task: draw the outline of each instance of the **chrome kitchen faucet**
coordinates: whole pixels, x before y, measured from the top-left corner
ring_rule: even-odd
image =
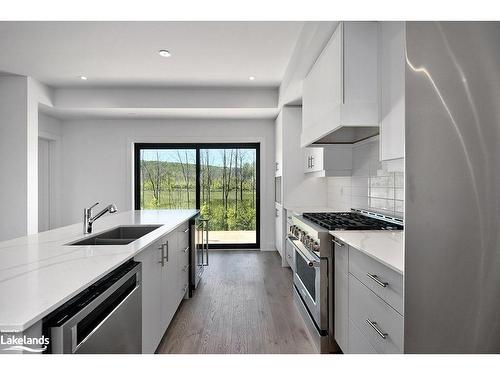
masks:
[[[98,202],[88,208],[84,208],[84,234],[87,234],[92,233],[92,225],[94,221],[95,221],[108,212],[111,213],[116,213],[117,211],[117,207],[113,204],[111,204],[106,207],[101,211],[94,216],[92,218],[92,209],[100,203]]]

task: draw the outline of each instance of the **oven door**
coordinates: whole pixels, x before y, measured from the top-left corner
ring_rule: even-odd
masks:
[[[301,242],[295,239],[289,237],[288,240],[293,247],[294,251],[294,262],[295,267],[293,276],[294,284],[302,300],[307,307],[308,311],[319,330],[325,330],[328,328],[321,319],[322,295],[322,290],[326,286],[321,284],[321,266],[323,261],[318,257],[307,250]]]

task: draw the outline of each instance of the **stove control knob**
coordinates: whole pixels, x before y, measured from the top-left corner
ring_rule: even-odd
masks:
[[[320,245],[317,241],[314,241],[313,245],[312,243],[312,250],[315,251],[319,251],[320,249]]]

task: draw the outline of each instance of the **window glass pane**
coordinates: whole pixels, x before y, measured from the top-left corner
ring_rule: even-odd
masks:
[[[141,209],[179,209],[196,208],[196,149],[141,149],[140,154],[140,205]]]
[[[256,243],[256,156],[256,150],[243,148],[227,148],[223,149],[200,149],[200,162],[201,166],[200,175],[200,190],[201,211],[203,216],[209,218],[209,244]]]

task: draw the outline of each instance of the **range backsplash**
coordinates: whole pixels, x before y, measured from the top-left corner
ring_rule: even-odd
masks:
[[[361,143],[353,147],[353,168],[351,177],[330,177],[327,179],[328,193],[328,206],[336,210],[347,210],[351,208],[358,208],[379,211],[397,216],[402,217],[404,213],[404,172],[389,172],[382,162],[379,161],[379,140],[370,140]]]

